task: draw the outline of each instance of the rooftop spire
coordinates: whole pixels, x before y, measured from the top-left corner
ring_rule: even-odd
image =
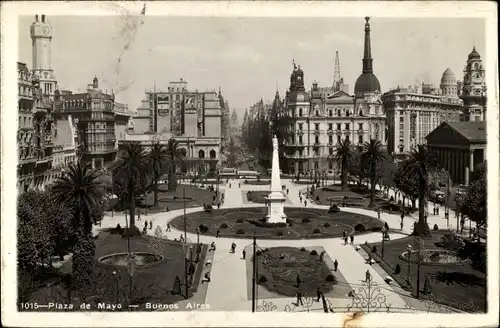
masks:
[[[371,55],[371,51],[370,30],[370,26],[369,21],[370,17],[365,17],[366,22],[365,25],[365,34],[364,53],[363,64],[363,68],[362,72],[365,73],[373,73],[373,65],[372,67],[373,60]]]

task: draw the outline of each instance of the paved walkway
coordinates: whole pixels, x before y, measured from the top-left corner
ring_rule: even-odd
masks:
[[[210,236],[200,235],[200,242],[209,244],[214,240],[217,246],[211,267],[211,281],[208,286],[205,303],[210,305],[210,310],[233,311],[251,311],[251,303],[247,294],[247,275],[246,261],[241,260],[241,252],[243,248],[252,244],[252,239],[215,238]],[[386,284],[382,276],[372,266],[365,264],[365,259],[356,251],[354,247],[365,242],[378,242],[381,238],[381,233],[369,233],[356,237],[354,245],[344,245],[340,238],[289,240],[261,240],[257,242],[261,248],[279,246],[304,247],[322,246],[327,252],[332,260],[337,259],[339,263],[339,269],[348,282],[355,291],[360,287],[365,275],[366,270],[370,271],[373,280],[379,285],[391,306],[401,308],[406,307],[406,303],[400,294],[401,290]],[[231,189],[226,182],[219,187],[225,194],[225,202],[222,208],[260,206],[257,204],[243,204],[242,191],[269,189],[269,185],[261,186],[238,184],[238,180],[231,180]],[[153,234],[158,224],[163,230],[163,237],[170,239],[178,239],[182,232],[172,228],[171,232],[166,232],[166,225],[174,218],[183,214],[183,210],[153,214],[147,216],[141,215],[142,220],[153,220],[153,229],[148,230],[148,234]],[[288,200],[295,206],[305,206],[299,203],[298,193],[301,188],[287,180],[281,182],[289,189]],[[115,214],[114,217],[106,215],[101,224],[102,228],[113,227],[118,223],[125,227],[125,218],[123,214]],[[259,300],[257,304],[262,305],[263,301],[271,302],[278,307],[274,311],[283,311],[286,305],[295,302],[295,298],[286,297],[267,300]],[[383,213],[381,219],[387,222],[390,227],[399,228],[400,216],[393,214]],[[376,212],[367,210],[355,208],[342,208],[342,211],[362,214],[376,217]],[[391,233],[391,239],[401,238],[410,233],[410,229],[413,225],[408,222],[401,233]],[[352,301],[348,299],[331,299],[335,306],[344,307]],[[237,244],[236,253],[232,255],[229,251],[232,241]],[[196,235],[188,233],[187,238],[189,242],[196,242]],[[186,213],[202,211],[202,207],[186,209]],[[307,204],[313,208],[329,208],[316,204]],[[321,303],[314,303],[313,310],[322,308]],[[429,217],[429,225],[434,224],[435,219]],[[137,222],[138,227],[142,227],[142,222]],[[307,310],[301,307],[300,311]]]

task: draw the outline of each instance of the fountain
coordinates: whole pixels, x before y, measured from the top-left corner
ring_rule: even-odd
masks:
[[[266,217],[268,223],[286,223],[286,216],[284,212],[284,203],[286,199],[283,193],[281,184],[280,175],[279,159],[278,148],[278,140],[275,135],[273,138],[273,147],[272,168],[270,193],[268,197],[267,196],[268,213]]]

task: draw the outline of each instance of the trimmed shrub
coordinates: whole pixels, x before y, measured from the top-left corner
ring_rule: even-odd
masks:
[[[437,225],[438,224],[434,224],[433,229],[434,231],[438,231],[439,229]]]
[[[262,251],[261,250],[257,250],[256,252],[256,256],[258,256],[262,255]]]
[[[429,276],[427,275],[425,279],[424,285],[423,292],[425,295],[429,295],[432,294],[432,288]]]
[[[308,218],[304,218],[300,221],[303,223],[309,223],[312,221]]]
[[[321,230],[319,229],[314,229],[313,232],[314,234],[321,233]]]
[[[301,248],[300,249],[301,252],[303,252],[307,250],[303,247]]]
[[[373,231],[379,231],[382,229],[383,225],[384,224],[380,221],[376,220],[370,220],[370,221],[362,223],[356,224],[354,228],[356,229],[354,230],[358,232]]]
[[[236,234],[245,234],[244,230],[242,229],[238,229],[236,232]]]
[[[244,180],[244,184],[248,184],[248,180]]]
[[[266,252],[269,252],[269,248],[265,248],[264,251],[264,252],[268,253]]]
[[[243,223],[244,222],[243,219],[238,219],[237,218],[236,223]]]
[[[198,226],[200,227],[198,227],[201,233],[207,233],[209,229],[208,227],[202,224],[200,225]]]
[[[330,207],[328,211],[328,213],[335,213],[340,212],[340,208],[336,205],[335,204],[331,206]]]
[[[372,248],[371,252],[373,253],[377,253],[377,247],[374,245]]]
[[[324,224],[323,227],[327,228],[330,227],[331,227],[331,226],[328,222]]]
[[[334,275],[330,274],[326,276],[325,281],[330,282],[336,282],[336,279]]]
[[[267,277],[263,275],[261,275],[258,280],[259,283],[264,283],[268,281]]]
[[[276,236],[283,236],[284,234],[284,232],[282,231],[277,231],[276,234]]]
[[[359,232],[363,232],[366,231],[366,228],[364,224],[356,224],[354,228],[355,230],[355,231]]]
[[[396,264],[395,270],[395,274],[400,274],[401,272],[401,268],[400,264]]]
[[[310,255],[314,256],[318,255],[318,254],[316,250],[312,250],[310,253]]]
[[[320,201],[320,197],[318,196],[316,196],[316,201],[319,202]]]
[[[222,223],[220,226],[221,229],[225,229],[229,227],[228,226],[226,223]]]

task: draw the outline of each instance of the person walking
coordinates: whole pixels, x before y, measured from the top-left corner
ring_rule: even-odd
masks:
[[[352,235],[350,235],[350,244],[353,245],[354,240],[354,236]]]
[[[368,269],[367,269],[365,274],[366,282],[370,282],[371,278],[371,275]]]
[[[217,208],[220,209],[221,204],[219,201],[217,204]]]
[[[298,273],[296,278],[297,286],[299,289],[301,282],[300,277]]]
[[[302,295],[300,288],[297,291],[297,307],[299,304],[303,306]]]
[[[346,231],[344,230],[343,229],[342,236],[344,240],[346,236]]]
[[[242,258],[245,259],[246,259],[246,251],[244,248],[242,251]]]
[[[220,236],[220,230],[217,230],[216,233],[216,238],[219,238]]]
[[[143,223],[145,223],[144,227],[146,230],[148,226],[148,222],[146,219],[145,222]]]
[[[167,227],[166,230],[167,232],[171,231],[171,228],[170,223],[167,223]]]
[[[301,203],[302,203],[303,200],[301,195],[299,195],[300,204]]]
[[[183,242],[185,241],[184,236],[182,233],[180,236],[180,241]]]
[[[289,194],[289,190],[288,187],[286,191],[287,195]]]
[[[304,206],[307,207],[307,200],[304,200]]]
[[[321,298],[321,294],[322,294],[320,287],[318,286],[316,291],[317,297],[316,302],[319,302]]]
[[[401,220],[400,225],[400,230],[403,230],[403,220]]]
[[[149,223],[149,228],[151,231],[153,224],[152,219]]]
[[[334,271],[337,271],[338,267],[338,263],[337,259],[335,259],[334,264]]]
[[[389,226],[387,222],[384,223],[384,227],[388,233],[389,230]]]
[[[378,219],[380,220],[381,214],[381,209],[380,208],[378,209],[377,210]]]

